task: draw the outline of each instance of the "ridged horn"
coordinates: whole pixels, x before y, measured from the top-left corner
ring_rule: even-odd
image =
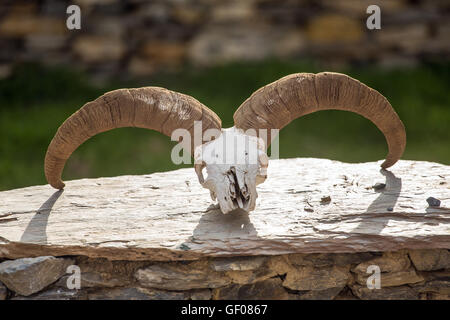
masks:
[[[189,131],[191,135],[191,155],[193,155],[194,141],[194,121],[202,121],[202,131],[212,128],[221,130],[221,120],[216,114],[191,96],[186,95],[158,87],[145,87],[133,89],[121,89],[108,92],[95,100],[87,103],[64,122],[58,129],[49,146],[46,154],[44,167],[46,179],[51,186],[58,189],[63,189],[65,185],[61,179],[61,175],[65,164],[70,155],[84,142],[96,134],[120,127],[136,127],[156,130],[168,136],[177,128],[183,128]]]
[[[402,122],[386,98],[377,91],[356,80],[344,74],[328,72],[323,72],[318,74],[304,73],[291,74],[261,88],[255,92],[238,108],[233,117],[236,127],[244,130],[253,129],[268,129],[268,138],[266,142],[267,148],[271,142],[270,129],[281,129],[295,119],[304,115],[318,111],[333,109],[351,111],[361,115],[374,123],[384,135],[388,145],[389,150],[386,160],[381,164],[382,168],[388,168],[397,162],[403,154],[406,144],[406,132]]]

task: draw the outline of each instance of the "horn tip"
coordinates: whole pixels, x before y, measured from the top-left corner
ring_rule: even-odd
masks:
[[[50,185],[54,188],[59,190],[63,190],[65,186],[65,182],[64,184],[61,180],[59,181],[58,181],[50,183]]]
[[[392,166],[393,165],[398,161],[396,160],[394,161],[387,159],[381,164],[381,168],[384,169],[386,169]]]

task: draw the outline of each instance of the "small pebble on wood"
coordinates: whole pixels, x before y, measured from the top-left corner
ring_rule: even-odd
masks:
[[[426,199],[426,200],[429,205],[430,206],[435,207],[439,207],[441,202],[440,200],[433,197],[430,197]]]
[[[321,202],[322,204],[326,204],[330,202],[331,202],[331,197],[329,196],[324,196],[321,198]]]

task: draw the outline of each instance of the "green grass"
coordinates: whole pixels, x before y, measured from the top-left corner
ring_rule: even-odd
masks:
[[[86,102],[94,99],[103,93],[116,88],[155,85],[192,95],[215,111],[222,119],[223,127],[233,126],[232,116],[237,107],[256,89],[285,75],[296,72],[317,72],[326,70],[309,61],[292,62],[266,61],[252,64],[233,64],[198,70],[190,66],[175,74],[159,74],[143,81],[114,81],[102,86],[94,86],[83,73],[59,68],[47,68],[29,64],[18,67],[10,78],[0,80],[0,190],[46,183],[43,172],[43,161],[48,144],[61,123]],[[345,73],[356,78],[379,91],[389,99],[406,126],[408,143],[403,159],[425,160],[450,164],[450,63],[439,63],[410,68],[384,70],[376,67],[356,67],[331,70]],[[314,157],[334,159],[349,162],[362,162],[382,159],[388,150],[383,136],[371,122],[355,114],[339,111],[322,111],[297,119],[280,132],[280,157]],[[121,128],[95,136],[80,147],[68,161],[64,174],[66,180],[88,177],[111,176],[126,174],[141,174],[180,168],[170,161],[170,152],[174,143],[160,133],[136,128]]]

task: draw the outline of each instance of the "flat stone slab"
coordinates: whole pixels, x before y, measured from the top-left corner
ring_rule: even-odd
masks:
[[[450,248],[450,166],[430,162],[414,161],[400,161],[389,171],[379,169],[380,162],[351,164],[323,159],[300,158],[269,161],[268,180],[258,187],[257,209],[249,214],[239,211],[224,215],[212,203],[208,190],[201,188],[193,168],[138,176],[126,176],[68,181],[64,191],[57,191],[48,185],[30,187],[0,192],[0,257],[11,258],[42,256],[86,255],[92,257],[105,257],[112,260],[192,260],[207,256],[275,255],[293,253],[393,251],[401,249]],[[425,199],[431,197],[441,200],[440,207],[430,207]],[[387,184],[384,188],[372,188],[377,183]]]

